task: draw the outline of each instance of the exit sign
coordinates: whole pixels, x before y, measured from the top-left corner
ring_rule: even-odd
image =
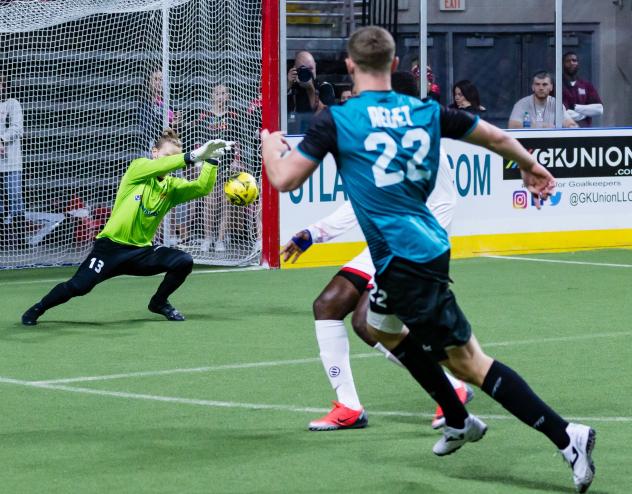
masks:
[[[465,0],[439,0],[440,6],[440,11],[465,11]]]

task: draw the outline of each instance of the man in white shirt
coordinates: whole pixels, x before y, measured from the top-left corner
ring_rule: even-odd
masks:
[[[535,74],[533,78],[532,85],[533,94],[517,101],[513,108],[509,121],[508,127],[511,129],[528,128],[554,128],[556,112],[555,107],[555,98],[550,95],[553,90],[553,77],[548,73],[543,71]],[[564,108],[564,112],[563,127],[579,127]]]
[[[6,75],[0,73],[0,173],[2,177],[2,189],[0,189],[0,220],[8,229],[9,225],[15,226],[24,221],[24,206],[22,192],[22,163],[21,140],[23,133],[23,115],[21,106],[18,100],[8,97]]]

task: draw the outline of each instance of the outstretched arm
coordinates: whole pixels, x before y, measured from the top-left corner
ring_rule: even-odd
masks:
[[[313,172],[317,168],[318,163],[304,156],[295,149],[289,151],[289,146],[283,137],[281,132],[270,133],[267,129],[261,132],[262,150],[262,154],[264,165],[268,178],[273,187],[282,192],[287,192],[298,188]]]
[[[515,161],[519,167],[526,187],[531,192],[542,199],[546,199],[553,191],[555,184],[554,178],[542,165],[538,164],[534,157],[514,138],[500,129],[484,121],[479,121],[478,124],[470,134],[466,136],[464,140],[470,143],[482,146],[500,155],[509,160]],[[541,203],[536,200],[536,207]]]
[[[328,242],[358,225],[358,220],[349,201],[345,203],[328,216],[318,221],[295,234],[289,242],[282,248],[281,253],[285,262],[292,258],[291,262],[293,263],[314,243],[319,243]]]
[[[180,178],[173,178],[174,187],[173,192],[174,203],[179,204],[208,195],[213,189],[216,183],[218,166],[215,164],[204,163],[197,179],[192,181]]]

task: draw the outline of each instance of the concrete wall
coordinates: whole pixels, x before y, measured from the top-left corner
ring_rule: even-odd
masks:
[[[564,11],[564,22],[577,24],[582,23],[598,24],[598,31],[595,35],[593,63],[598,73],[595,79],[600,81],[598,89],[604,103],[605,111],[602,124],[606,126],[632,125],[632,0],[620,0],[621,6],[613,4],[613,0],[566,0]],[[428,15],[430,24],[456,24],[460,25],[475,24],[483,25],[506,24],[550,24],[554,22],[554,0],[466,0],[467,11],[461,12],[443,12],[439,10],[439,0],[428,0]],[[399,11],[399,24],[418,25],[419,13],[419,0],[408,0],[408,10]]]

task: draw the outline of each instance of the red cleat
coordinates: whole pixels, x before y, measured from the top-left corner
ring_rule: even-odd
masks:
[[[462,383],[462,385],[455,389],[456,393],[462,403],[465,404],[469,403],[473,398],[474,393],[472,388],[468,385],[466,383]],[[443,415],[443,411],[439,405],[437,408],[431,425],[433,429],[439,429],[445,426],[445,419]]]
[[[337,401],[333,401],[334,407],[327,415],[309,423],[309,431],[327,431],[345,429],[365,428],[368,423],[368,418],[365,409],[356,410],[349,408]]]

